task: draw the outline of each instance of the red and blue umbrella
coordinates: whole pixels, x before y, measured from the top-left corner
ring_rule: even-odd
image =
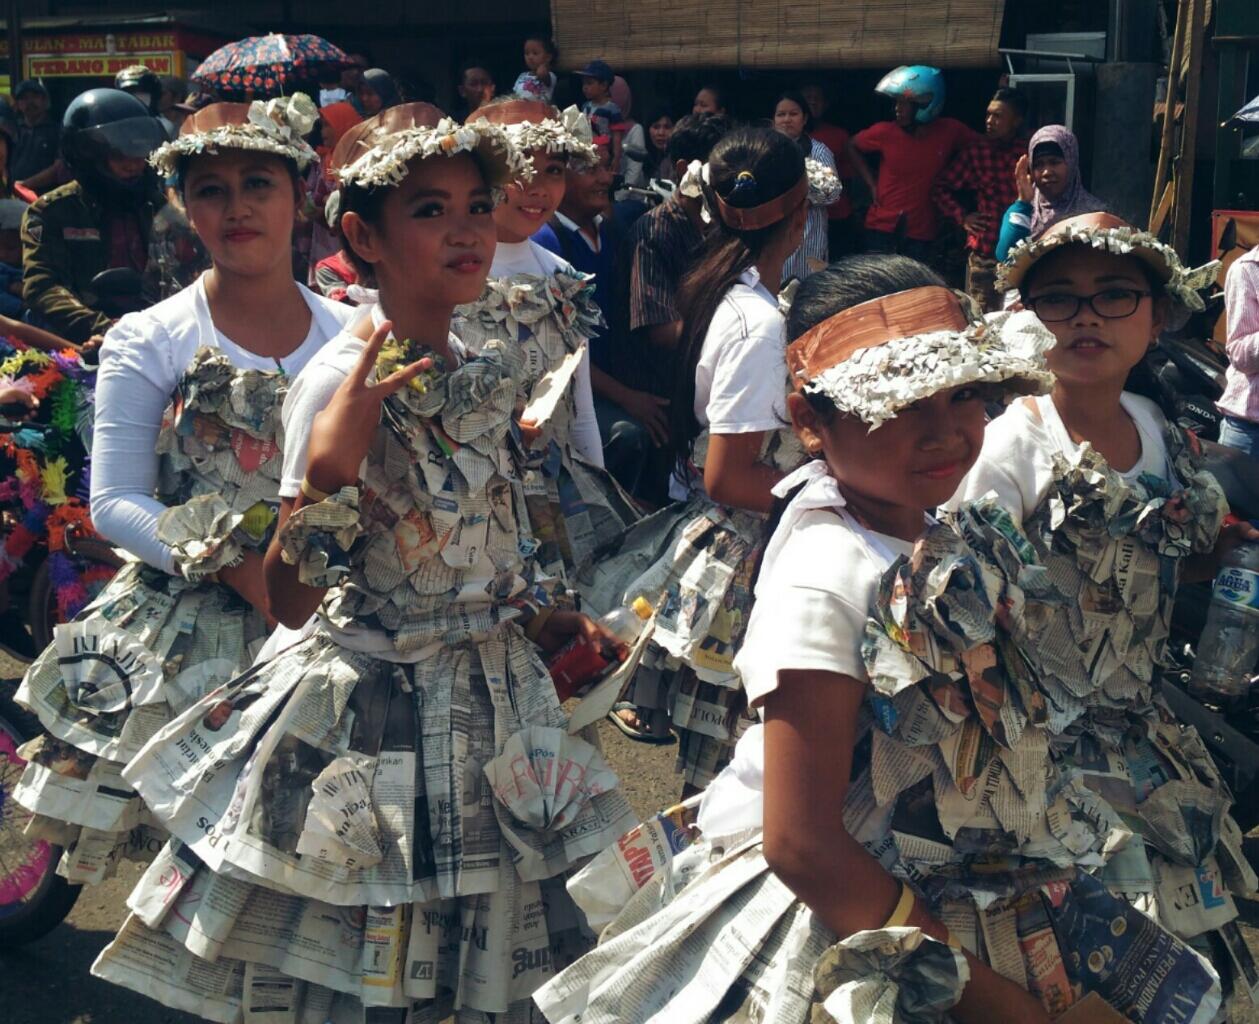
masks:
[[[349,67],[353,63],[342,50],[321,37],[310,34],[272,34],[246,38],[223,46],[206,58],[192,75],[192,80],[204,89],[211,90],[226,100],[246,100],[270,98],[289,94],[297,84],[314,82],[323,73]]]

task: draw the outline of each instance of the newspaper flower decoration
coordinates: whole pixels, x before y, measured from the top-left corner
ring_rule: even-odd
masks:
[[[572,351],[605,324],[603,314],[594,300],[594,275],[561,272],[546,276],[523,274],[488,280],[485,290],[476,302],[460,307],[456,312],[468,320],[477,320],[488,332],[505,328],[509,337],[521,338],[532,332],[532,327],[548,317],[554,317],[568,352]]]
[[[806,173],[809,180],[809,204],[820,206],[830,205],[839,199],[843,191],[842,183],[834,168],[811,157],[805,160]]]
[[[984,320],[977,320],[963,331],[941,330],[905,338],[861,350],[805,382],[803,390],[827,396],[841,413],[858,416],[874,430],[908,406],[943,390],[969,385],[989,386],[1003,395],[1047,393],[1054,379],[1045,366],[1044,355],[1056,342],[1054,335],[1030,312],[1000,312]]]
[[[572,165],[587,167],[598,164],[598,154],[593,142],[593,135],[589,119],[575,106],[569,106],[560,115],[558,119],[548,118],[540,122],[524,121],[503,125],[508,137],[524,154],[539,150],[549,153],[567,155]]]
[[[156,150],[149,158],[152,166],[165,176],[173,175],[181,158],[204,153],[214,155],[224,148],[270,153],[294,161],[302,172],[319,158],[303,137],[313,130],[319,113],[311,99],[303,93],[291,97],[252,101],[249,105],[222,103],[209,105],[187,119],[179,136]]]
[[[1175,250],[1150,233],[1136,229],[1110,214],[1087,214],[1060,222],[1036,240],[1023,240],[997,269],[997,289],[1004,290],[1019,288],[1032,266],[1049,253],[1065,245],[1078,244],[1120,256],[1131,255],[1143,261],[1164,283],[1164,290],[1184,312],[1200,312],[1205,309],[1205,302],[1199,293],[1216,282],[1221,264],[1217,259],[1194,269],[1186,267]]]
[[[434,126],[416,126],[392,134],[350,163],[338,169],[335,175],[342,186],[353,185],[363,188],[396,187],[405,179],[410,161],[438,156],[453,156],[466,153],[479,157],[493,190],[496,202],[502,201],[502,186],[516,180],[531,180],[533,173],[532,164],[502,126],[483,122],[463,126],[450,118],[443,118]]]

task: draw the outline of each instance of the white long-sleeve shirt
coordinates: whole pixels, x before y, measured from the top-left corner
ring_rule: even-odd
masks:
[[[219,348],[241,369],[282,370],[294,376],[325,343],[338,333],[353,312],[352,308],[326,300],[298,285],[312,315],[307,337],[293,352],[279,360],[261,356],[234,343],[214,327],[202,278],[172,297],[148,309],[125,316],[107,333],[102,349],[95,393],[95,418],[91,470],[91,515],[96,530],[105,538],[166,573],[175,572],[172,551],[157,539],[157,521],[165,506],[154,497],[160,462],[155,450],[165,409],[170,403],[182,374],[200,347]]]

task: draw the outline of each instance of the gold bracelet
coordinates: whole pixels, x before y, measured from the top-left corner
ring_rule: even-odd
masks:
[[[330,493],[319,490],[311,485],[307,478],[303,477],[300,486],[301,493],[309,500],[316,503],[324,501],[331,497]]]
[[[884,929],[904,926],[908,922],[915,904],[915,896],[909,885],[902,880],[899,899],[889,918],[882,927]]]
[[[556,610],[553,605],[547,605],[539,608],[535,614],[525,626],[524,631],[527,638],[536,643],[542,631]]]

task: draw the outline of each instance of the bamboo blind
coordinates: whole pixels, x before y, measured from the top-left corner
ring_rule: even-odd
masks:
[[[1005,0],[550,0],[554,33],[565,68],[576,68],[595,58],[605,59],[615,70],[709,67],[788,68],[823,67],[879,68],[918,63],[944,67],[990,66],[996,63]]]

